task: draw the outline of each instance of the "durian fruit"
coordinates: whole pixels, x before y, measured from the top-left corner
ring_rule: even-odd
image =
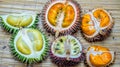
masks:
[[[90,46],[87,51],[86,58],[87,62],[90,67],[105,67],[111,64],[112,62],[113,64],[115,53],[114,55],[114,51],[110,51],[108,48],[100,46],[94,45],[92,46]]]
[[[43,8],[42,17],[42,21],[45,29],[50,33],[54,35],[56,35],[56,33],[59,33],[59,35],[72,34],[78,31],[80,23],[80,14],[81,12],[80,7],[78,3],[72,0],[51,0],[51,1],[46,3],[45,7]]]
[[[20,29],[16,34],[13,34],[12,38],[11,36],[10,45],[11,53],[19,60],[24,63],[30,64],[40,62],[45,59],[48,55],[49,50],[48,41],[46,37],[42,32],[37,29],[29,28],[22,28],[24,29]]]
[[[51,46],[50,53],[50,58],[51,58],[53,63],[57,64],[59,66],[73,66],[77,64],[81,61],[83,61],[80,59],[83,59],[83,51],[81,43],[74,37],[70,35],[65,35],[67,36],[62,36],[56,39]]]
[[[99,9],[95,9],[91,12],[89,12],[84,15],[83,14],[81,26],[81,31],[83,35],[83,36],[86,40],[90,42],[101,41],[105,39],[110,33],[114,23],[113,22],[112,18],[109,13],[105,10],[101,8],[97,8]]]
[[[29,13],[16,14],[12,14],[2,15],[1,18],[2,22],[1,20],[1,25],[2,25],[4,29],[11,33],[14,33],[18,30],[23,27],[30,27],[35,28],[37,23],[39,20],[38,19],[38,15],[36,13],[28,12]]]

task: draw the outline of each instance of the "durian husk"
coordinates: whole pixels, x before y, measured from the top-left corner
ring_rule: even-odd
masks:
[[[88,38],[90,37],[85,36],[82,30],[81,31],[83,37],[89,42],[90,42],[103,41],[105,39],[109,36],[112,30],[112,28],[114,24],[115,23],[111,23],[107,28],[100,31],[96,36],[92,37]]]
[[[66,57],[62,58],[64,57],[58,57],[53,54],[51,50],[50,51],[49,55],[50,53],[50,59],[51,59],[53,63],[57,64],[59,66],[74,66],[78,64],[82,61],[84,61],[85,58],[84,53],[81,53],[81,56],[77,58],[69,58],[69,61]]]
[[[74,3],[75,6],[77,10],[77,16],[76,20],[72,26],[68,29],[60,31],[61,30],[58,31],[60,36],[69,34],[73,34],[79,30],[80,28],[79,29],[80,23],[81,15],[80,17],[81,10],[80,6],[76,1],[70,0],[66,0],[71,2]],[[53,34],[51,35],[55,35],[57,31],[58,30],[54,30],[56,29],[50,27],[47,23],[45,19],[45,16],[47,11],[46,11],[49,6],[49,5],[53,2],[58,0],[52,0],[48,2],[47,2],[44,7],[42,13],[42,14],[41,18],[42,17],[43,26],[46,30],[47,32]]]
[[[30,28],[33,29],[38,29],[42,34],[45,39],[45,48],[43,52],[40,56],[39,58],[28,58],[24,56],[19,54],[15,49],[14,44],[14,40],[16,36],[19,31],[17,29],[17,32],[13,34],[11,38],[9,43],[10,43],[9,47],[12,55],[14,56],[14,58],[22,62],[23,63],[29,64],[33,64],[36,63],[41,62],[47,58],[49,54],[48,51],[49,53],[49,47],[48,42],[49,42],[47,37],[40,29],[36,28]]]
[[[114,27],[114,22],[112,18],[109,13],[105,10],[101,8],[98,8],[94,10],[101,9],[107,13],[110,18],[110,22],[109,26],[106,26],[108,27],[99,31],[101,32],[97,32],[99,33],[93,37],[88,37],[84,34],[82,30],[81,31],[83,37],[89,42],[103,41],[105,39],[109,36],[112,31],[113,25]]]
[[[4,23],[4,20],[3,20],[4,18],[0,17],[0,21],[1,23],[0,23],[5,31],[6,30],[7,32],[9,32],[9,33],[16,33],[20,28],[16,29],[10,27],[8,26]],[[36,28],[37,25],[39,20],[38,18],[39,15],[37,14],[36,18],[35,18],[34,24],[30,26],[30,28]],[[22,27],[21,28],[22,28]]]
[[[75,66],[76,65],[80,63],[80,62],[84,62],[86,57],[85,56],[84,48],[81,44],[82,48],[82,51],[80,53],[82,54],[77,58],[70,58],[69,56],[69,61],[67,57],[59,57],[55,55],[54,54],[52,51],[52,44],[50,45],[50,49],[49,53],[51,61],[55,64],[61,67]],[[59,37],[61,37],[60,35]]]

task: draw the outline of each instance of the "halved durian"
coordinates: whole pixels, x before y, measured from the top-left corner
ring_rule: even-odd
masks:
[[[45,29],[49,32],[54,35],[55,34],[57,33],[55,32],[59,32],[60,35],[68,34],[72,34],[76,32],[77,31],[78,31],[80,23],[79,20],[80,22],[80,12],[81,14],[79,4],[76,2],[69,0],[65,1],[67,0],[60,0],[62,1],[58,0],[51,0],[51,2],[46,3],[46,4],[43,10],[42,17],[43,24]]]
[[[2,22],[1,23],[4,28],[9,32],[14,33],[19,29],[23,27],[31,27],[35,28],[37,23],[39,20],[38,19],[38,15],[35,13],[23,13],[21,14],[13,14],[3,15],[1,16],[2,20]]]
[[[83,58],[82,46],[80,42],[79,44],[79,42],[75,37],[68,35],[64,36],[62,36],[56,39],[51,46],[50,54],[50,58],[51,58],[53,62],[59,66],[72,66],[78,64]]]
[[[11,51],[14,56],[21,61],[21,62],[30,64],[39,62],[43,60],[47,57],[49,50],[48,44],[48,40],[47,40],[45,35],[40,31],[36,29],[30,28],[24,28],[20,30],[15,34],[14,33],[10,41],[10,45]]]
[[[110,51],[108,48],[100,46],[94,45],[92,46],[90,46],[87,51],[86,58],[87,62],[90,67],[105,67],[112,63],[114,59],[114,51]]]
[[[105,10],[100,8],[94,10],[93,11],[88,13],[84,15],[83,14],[81,26],[81,31],[85,39],[90,42],[100,41],[105,39],[110,33],[114,23],[113,22],[112,18],[109,13]]]

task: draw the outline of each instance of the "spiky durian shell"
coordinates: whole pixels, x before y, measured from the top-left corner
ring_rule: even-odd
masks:
[[[54,55],[50,50],[50,58],[51,58],[53,63],[57,64],[59,66],[64,66],[62,67],[67,66],[74,66],[80,63],[80,62],[85,60],[84,52],[79,58],[74,59],[70,58],[72,59],[68,60],[66,58],[62,58],[55,56]]]
[[[105,39],[109,36],[112,30],[112,28],[114,24],[113,22],[109,27],[105,29],[100,31],[97,35],[91,38],[86,37],[84,34],[82,34],[83,37],[89,42],[90,42],[103,41]],[[83,33],[82,31],[81,29],[81,33]]]
[[[79,28],[81,17],[80,15],[81,11],[80,5],[75,1],[71,0],[66,0],[71,2],[74,3],[75,8],[76,6],[77,17],[75,18],[76,20],[72,26],[68,29],[62,30],[59,31],[59,36],[60,36],[68,34],[73,34],[79,30],[81,28]],[[54,1],[58,1],[56,0],[49,0],[51,1],[47,2],[43,8],[42,15],[41,14],[43,25],[43,26],[46,30],[47,32],[53,34],[51,35],[56,35],[54,34],[58,31],[56,30],[55,29],[50,27],[47,23],[45,17],[46,19],[46,13],[47,11],[46,10],[48,9],[49,5],[53,3]]]
[[[76,65],[80,63],[81,61],[85,61],[85,56],[84,49],[82,47],[81,55],[79,57],[75,58],[70,58],[70,60],[66,60],[68,59],[65,57],[61,57],[55,56],[53,52],[52,51],[52,44],[50,47],[50,52],[49,53],[51,61],[57,65],[61,67],[75,66]],[[61,35],[60,37],[62,37]]]
[[[2,16],[0,16],[0,21],[1,23],[0,23],[2,25],[3,29],[5,29],[7,32],[14,33],[17,32],[17,30],[19,30],[19,28],[16,29],[15,28],[12,28],[5,23],[6,21],[3,20],[7,18],[4,18]],[[38,17],[40,15],[36,14],[35,20],[34,23],[30,26],[29,27],[31,27],[31,28],[36,28],[36,26],[39,20]],[[27,26],[28,27],[28,26]],[[22,27],[21,28],[22,28]]]
[[[111,57],[111,61],[108,63],[102,66],[99,66],[99,67],[106,67],[109,66],[114,63],[115,60],[115,56],[116,55],[114,51],[111,51],[107,48],[102,46],[99,46],[99,45],[93,45],[88,47],[87,52],[86,52],[86,63],[85,64],[88,65],[89,67],[96,67],[96,66],[92,65],[92,63],[90,62],[90,59],[88,59],[89,57],[88,57],[91,54],[91,51],[93,51],[93,49],[95,49],[94,51],[102,52],[103,50],[99,51],[100,50],[100,48],[106,49],[105,50],[107,49],[107,50],[109,50],[108,52],[111,54],[112,57]],[[96,48],[93,47],[95,46]],[[92,49],[93,48],[93,49]],[[90,52],[89,51],[90,51]],[[104,52],[103,53],[104,53]],[[98,54],[97,54],[98,55]],[[99,62],[99,61],[98,61]]]
[[[109,36],[112,31],[112,30],[114,23],[113,19],[112,18],[109,13],[105,10],[101,8],[96,8],[98,9],[93,9],[96,10],[101,9],[105,12],[107,13],[110,18],[111,19],[110,24],[107,28],[100,30],[98,34],[93,37],[89,37],[85,36],[85,35],[82,29],[81,30],[82,36],[89,42],[103,41],[105,39]],[[80,26],[80,28],[81,28],[81,27]]]
[[[43,37],[45,41],[44,44],[45,42],[44,46],[45,44],[44,50],[40,56],[38,57],[40,58],[28,58],[24,56],[19,54],[16,50],[14,44],[14,42],[15,38],[19,31],[17,29],[17,32],[13,34],[11,38],[9,44],[10,42],[9,48],[10,46],[11,53],[14,57],[15,58],[23,63],[32,64],[36,63],[41,62],[47,58],[49,53],[48,54],[49,50],[48,39],[44,33],[39,29],[35,28],[26,28],[29,29],[35,29],[40,31],[43,36]]]

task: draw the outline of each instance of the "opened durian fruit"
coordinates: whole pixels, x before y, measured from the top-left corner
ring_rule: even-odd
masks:
[[[112,62],[113,64],[115,54],[114,51],[110,51],[108,48],[96,45],[92,45],[94,46],[90,46],[87,51],[86,56],[86,60],[87,62],[90,67],[104,67],[109,66]]]
[[[25,28],[21,29],[12,36],[10,42],[10,48],[13,55],[19,60],[24,63],[30,64],[40,62],[46,58],[48,54],[49,50],[48,41],[46,38],[46,37],[40,30],[31,28]]]
[[[73,66],[77,64],[81,61],[82,58],[83,60],[83,56],[84,56],[82,51],[83,51],[81,43],[74,37],[70,35],[65,35],[67,36],[62,36],[56,39],[51,46],[50,53],[50,58],[51,58],[53,63],[57,64],[59,66]]]
[[[14,33],[21,28],[26,27],[34,27],[35,28],[37,23],[39,20],[38,19],[38,15],[37,14],[32,12],[27,12],[29,13],[14,14],[10,14],[4,15],[1,16],[2,22],[1,23],[5,30],[6,30],[11,33]]]
[[[99,9],[95,9],[91,12],[89,12],[84,15],[83,14],[81,26],[79,27],[81,27],[81,31],[83,35],[83,36],[86,40],[90,42],[101,41],[105,39],[110,33],[114,23],[113,22],[112,18],[109,13],[105,10],[101,8],[97,8]]]
[[[43,24],[45,29],[49,32],[54,35],[57,33],[57,35],[72,34],[76,32],[77,31],[78,31],[80,23],[79,20],[80,22],[80,15],[81,11],[80,13],[80,8],[78,3],[71,0],[52,0],[49,2],[47,2],[43,10],[42,17]]]

